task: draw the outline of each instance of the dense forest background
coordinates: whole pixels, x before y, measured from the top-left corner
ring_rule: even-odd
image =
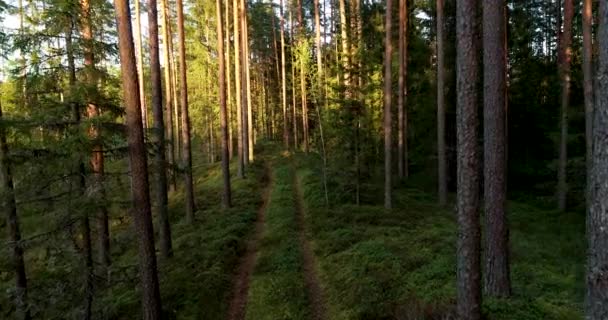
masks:
[[[0,178],[3,213],[0,272],[0,318],[37,319],[221,319],[436,319],[457,316],[466,319],[548,319],[582,319],[584,311],[604,319],[585,299],[585,252],[585,215],[606,216],[602,201],[602,166],[592,173],[593,156],[601,165],[603,122],[599,115],[591,132],[593,102],[605,108],[601,75],[608,63],[602,60],[607,1],[539,0],[511,1],[436,0],[188,1],[22,0],[0,1]],[[232,311],[241,268],[246,276],[245,311]],[[590,229],[590,251],[600,256],[606,249]],[[309,270],[315,270],[312,284],[307,282]],[[323,293],[320,300],[314,293],[317,285]],[[589,288],[587,301],[595,301]]]

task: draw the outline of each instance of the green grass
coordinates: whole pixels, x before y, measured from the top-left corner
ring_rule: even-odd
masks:
[[[293,184],[293,171],[285,159],[276,158],[272,164],[272,177],[274,184],[270,196],[270,202],[266,212],[266,220],[264,233],[259,245],[257,256],[257,262],[250,284],[246,314],[246,318],[252,320],[296,320],[309,318],[308,302],[302,270],[302,258],[298,240]]]
[[[435,196],[416,188],[411,184],[406,188],[397,188],[394,192],[394,210],[386,211],[379,205],[358,206],[334,203],[330,209],[324,207],[319,160],[300,156],[298,172],[304,193],[314,250],[320,269],[320,276],[325,288],[330,320],[379,319],[428,319],[453,313],[455,305],[455,261],[456,227],[453,209],[447,210],[435,205]],[[483,311],[488,319],[502,320],[547,319],[582,319],[584,245],[584,215],[577,213],[561,214],[520,203],[510,203],[508,211],[511,231],[513,297],[508,300],[485,299]]]

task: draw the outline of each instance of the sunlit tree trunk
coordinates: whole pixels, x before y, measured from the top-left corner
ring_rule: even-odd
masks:
[[[227,127],[228,133],[228,143],[229,159],[232,159],[233,155],[233,130],[231,124],[233,105],[232,93],[231,58],[230,23],[230,0],[225,0],[225,5],[226,9],[225,16],[225,38],[226,43],[225,58],[225,74],[227,78],[226,82],[227,86],[227,110],[226,117],[228,125]]]
[[[346,5],[345,0],[339,0],[339,8],[341,39],[342,52],[341,53],[341,59],[342,63],[344,87],[346,88],[347,98],[349,98],[348,93],[350,86],[350,78],[349,53],[350,47],[349,36],[349,32],[348,28],[349,24],[347,18],[346,9]]]
[[[243,161],[245,168],[249,162],[249,134],[248,111],[248,103],[247,80],[248,76],[247,53],[247,34],[245,30],[246,26],[245,22],[246,10],[246,5],[244,0],[240,0],[239,7],[239,21],[241,30],[239,39],[241,47],[239,54],[239,57],[241,65],[240,75],[241,89],[239,93],[241,98],[241,114],[243,149]]]
[[[144,144],[143,131],[141,119],[139,92],[134,49],[128,0],[115,0],[114,4],[117,24],[121,67],[122,85],[126,110],[127,141],[129,148],[129,166],[131,170],[131,187],[133,210],[134,228],[138,236],[140,288],[142,296],[143,320],[162,320],[162,311],[156,261],[149,189],[147,162],[147,152]]]
[[[592,0],[583,0],[582,16],[583,20],[582,28],[583,34],[583,71],[584,83],[583,81],[584,90],[586,142],[586,160],[588,176],[587,177],[587,184],[590,184],[591,179],[592,153],[592,143],[593,111],[594,107],[593,94],[593,49],[592,26],[593,22],[592,5]]]
[[[384,121],[383,125],[384,135],[384,153],[385,161],[384,166],[385,176],[384,205],[386,209],[392,209],[392,184],[391,180],[392,176],[392,103],[392,79],[391,75],[392,63],[392,41],[391,37],[392,17],[392,0],[386,0],[385,27],[385,34],[384,69],[384,90],[383,94],[384,98]],[[341,4],[344,0],[340,0]]]
[[[608,0],[600,0],[600,5],[598,15],[597,49],[596,90],[593,130],[593,144],[591,185],[589,189],[590,198],[587,219],[587,235],[588,243],[586,283],[587,287],[586,298],[586,320],[599,320],[608,318],[608,263],[608,232],[608,185],[608,146],[608,80],[608,52],[608,27]]]
[[[283,140],[285,149],[289,149],[289,130],[288,121],[287,98],[286,69],[285,44],[285,37],[284,33],[285,25],[283,10],[283,0],[280,0],[280,27],[281,49],[281,84],[282,94],[281,98],[283,114]]]
[[[169,150],[167,152],[167,164],[171,166],[175,166],[175,133],[173,123],[173,102],[175,98],[173,90],[174,86],[172,74],[171,61],[172,39],[170,23],[170,14],[168,4],[168,0],[161,0],[161,5],[163,16],[162,28],[164,45],[163,55],[165,90],[165,105],[166,123],[165,128],[167,133],[166,138],[168,141]],[[177,185],[175,172],[172,170],[168,170],[170,177],[170,186],[174,191]]]
[[[479,207],[479,161],[477,141],[478,111],[478,93],[477,81],[479,74],[479,63],[477,45],[477,20],[478,0],[457,0],[457,132],[457,173],[458,179],[457,202],[458,235],[457,246],[457,311],[459,319],[468,320],[481,320],[481,283],[480,260],[480,228],[478,211]]]
[[[237,142],[238,156],[237,175],[239,178],[243,178],[245,173],[244,162],[245,162],[243,134],[244,128],[243,129],[242,104],[242,91],[241,86],[242,82],[241,61],[241,52],[240,21],[239,22],[240,9],[239,0],[233,0],[233,34],[235,55],[235,94],[237,114]]]
[[[195,205],[193,181],[192,174],[192,159],[190,133],[190,125],[188,100],[187,79],[187,70],[185,52],[186,54],[183,6],[182,0],[177,0],[176,4],[177,8],[177,21],[179,44],[180,85],[181,125],[182,147],[181,151],[182,155],[182,170],[184,170],[185,196],[185,207],[187,220],[192,223],[194,220]]]
[[[140,104],[142,116],[142,120],[144,128],[148,128],[147,112],[144,81],[142,41],[141,19],[140,18],[141,15],[140,10],[140,0],[134,0],[135,10],[135,47],[137,63],[137,68],[139,84],[140,94]]]
[[[247,130],[247,162],[252,162],[254,159],[254,139],[253,116],[252,106],[251,87],[250,64],[249,39],[248,26],[247,1],[241,0],[242,12],[241,20],[243,24],[242,30],[243,42],[243,63],[245,67],[243,70],[244,72],[246,92],[247,110],[246,116]]]
[[[436,0],[437,20],[437,147],[438,169],[438,190],[439,204],[443,206],[447,205],[447,168],[445,126],[446,128],[445,99],[445,51],[444,47],[445,37],[444,10],[444,0]]]
[[[156,148],[154,163],[156,178],[155,196],[157,201],[157,212],[161,257],[166,258],[172,257],[172,249],[171,230],[169,220],[166,170],[165,147],[165,133],[162,100],[162,87],[159,46],[158,23],[158,17],[157,4],[156,0],[148,0],[148,22],[149,38],[150,70],[151,93],[153,114],[154,130],[154,142]]]
[[[485,237],[485,256],[484,285],[486,294],[493,297],[508,297],[511,291],[509,270],[508,228],[506,218],[506,119],[505,111],[506,69],[506,50],[504,42],[505,32],[505,15],[506,5],[504,0],[486,0],[483,5],[483,36],[484,110],[484,211],[486,236]]]
[[[562,90],[561,97],[561,121],[560,152],[558,168],[558,207],[560,211],[565,211],[566,207],[567,191],[567,151],[568,129],[568,114],[570,90],[570,77],[572,49],[571,47],[572,39],[572,22],[574,14],[574,7],[573,0],[564,0],[564,22],[563,29],[559,43],[560,47],[559,70]]]

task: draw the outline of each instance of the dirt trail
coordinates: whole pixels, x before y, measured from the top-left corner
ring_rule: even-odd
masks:
[[[325,302],[322,288],[320,284],[316,267],[316,260],[311,247],[310,242],[307,237],[307,224],[304,215],[303,197],[298,177],[295,168],[294,170],[294,187],[297,221],[298,225],[299,241],[303,257],[303,268],[305,280],[305,284],[307,288],[313,320],[323,320],[327,319]]]
[[[227,315],[227,320],[243,320],[245,317],[250,279],[255,267],[258,248],[258,243],[262,236],[264,228],[266,210],[270,200],[270,193],[272,189],[273,181],[270,166],[266,164],[264,173],[265,187],[263,193],[263,202],[257,213],[254,235],[247,242],[245,255],[241,259],[238,268],[233,280],[232,293]]]

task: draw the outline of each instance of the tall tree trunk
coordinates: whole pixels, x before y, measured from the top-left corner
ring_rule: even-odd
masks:
[[[608,318],[608,275],[606,271],[608,267],[608,235],[606,231],[608,227],[608,162],[608,136],[608,80],[608,55],[608,30],[608,1],[601,0],[598,15],[598,49],[596,73],[596,94],[593,130],[593,160],[590,191],[590,199],[587,220],[587,230],[588,244],[586,281],[587,285],[586,304],[586,319],[597,320]]]
[[[240,17],[240,0],[233,0],[233,35],[235,51],[235,94],[237,114],[237,141],[238,157],[237,176],[240,178],[244,178],[245,174],[245,170],[244,165],[245,161],[244,150],[243,131],[244,131],[243,125],[242,106],[242,91],[241,86],[242,82],[241,59],[241,45],[240,28],[241,30],[239,15]]]
[[[484,205],[486,234],[485,239],[485,290],[488,295],[494,297],[509,297],[511,289],[510,285],[508,245],[508,230],[505,211],[506,207],[506,139],[505,120],[506,60],[504,40],[505,34],[505,15],[506,5],[504,0],[486,0],[483,6],[483,25],[484,107]]]
[[[220,58],[219,61],[219,84],[220,106],[221,145],[222,146],[221,155],[223,179],[223,184],[222,205],[225,210],[231,206],[231,190],[230,179],[228,139],[229,139],[228,131],[227,108],[226,96],[225,73],[224,59]],[[224,41],[222,13],[222,9],[221,0],[216,0],[217,18],[218,57],[224,57]]]
[[[457,196],[458,228],[457,253],[457,310],[459,319],[476,320],[481,319],[480,227],[478,210],[479,206],[479,165],[477,140],[478,112],[478,92],[477,81],[479,73],[477,42],[477,21],[478,4],[477,0],[457,0],[457,148],[458,157],[457,162],[458,187]]]
[[[350,49],[348,23],[346,11],[346,5],[345,0],[339,0],[340,29],[341,33],[341,44],[342,48],[341,57],[343,72],[344,86],[346,89],[348,99],[348,93],[350,86],[350,74],[349,57]]]
[[[303,139],[303,150],[307,153],[309,148],[308,125],[307,95],[306,94],[306,66],[304,62],[304,57],[298,57],[300,71],[299,75],[300,81],[300,87],[302,115]],[[297,41],[300,47],[304,45],[305,37],[305,29],[303,15],[302,0],[298,0],[296,5],[297,9],[298,29]]]
[[[285,149],[289,149],[289,132],[287,108],[287,99],[286,68],[285,45],[285,37],[284,33],[285,25],[283,10],[283,0],[280,0],[280,27],[281,49],[281,84],[282,94],[281,98],[283,114],[283,138]]]
[[[247,140],[247,163],[252,162],[254,158],[253,153],[254,142],[253,115],[252,109],[251,88],[249,58],[249,47],[248,24],[247,5],[247,1],[241,0],[241,16],[242,28],[243,50],[243,67],[244,87],[246,95],[245,98],[247,102],[246,109],[246,115],[245,119],[247,126],[246,136]]]
[[[15,275],[15,308],[17,311],[17,319],[22,319],[26,320],[31,318],[28,303],[28,289],[24,258],[24,252],[21,241],[21,234],[16,202],[13,182],[10,165],[8,145],[6,139],[6,132],[3,126],[0,130],[0,198],[2,208],[6,215],[8,230],[8,243],[12,252],[11,260]],[[2,118],[2,107],[0,104],[0,121]]]
[[[445,82],[445,48],[444,50],[445,36],[444,9],[444,0],[436,0],[437,20],[437,147],[438,169],[438,190],[439,204],[444,207],[447,203],[447,170],[446,147],[446,134],[445,130],[446,126]]]
[[[84,63],[87,88],[86,92],[87,116],[89,119],[96,120],[100,115],[98,107],[93,100],[94,99],[97,83],[94,58],[93,54],[94,47],[90,13],[91,11],[89,0],[80,0],[80,29],[81,36],[84,42]],[[91,181],[89,185],[90,191],[87,193],[94,203],[103,201],[104,195],[103,179],[104,171],[104,160],[102,144],[98,139],[100,139],[99,129],[96,125],[92,125],[88,131],[88,135],[93,141],[92,151],[90,159],[90,163],[92,174]],[[82,215],[83,251],[86,269],[85,305],[84,318],[89,320],[91,317],[93,296],[93,264],[91,238],[91,230],[88,212],[84,211]],[[109,238],[108,215],[106,207],[103,204],[98,206],[98,233],[99,253],[101,265],[106,269],[110,265],[109,246]]]
[[[315,35],[316,56],[317,74],[319,92],[321,92],[320,88],[323,88],[323,69],[322,58],[321,35],[320,10],[319,4],[319,0],[313,0],[314,10]]]
[[[168,140],[169,149],[167,152],[167,162],[170,167],[175,167],[175,132],[173,129],[173,103],[175,98],[173,90],[174,86],[172,74],[171,61],[172,39],[170,21],[170,13],[168,4],[168,0],[161,0],[161,5],[163,16],[163,21],[162,28],[164,44],[163,57],[164,70],[165,88],[165,113],[167,117],[165,126],[167,133],[166,139]],[[168,170],[170,177],[170,187],[175,191],[177,186],[175,171],[173,169]]]
[[[178,80],[177,76],[178,72],[177,64],[174,52],[173,41],[173,37],[171,36],[169,45],[170,47],[169,53],[170,55],[170,64],[172,81],[171,82],[172,87],[171,87],[173,98],[174,96],[172,110],[173,114],[174,126],[174,143],[175,147],[174,149],[175,153],[174,157],[176,165],[182,161],[182,152],[181,119],[181,111],[179,93]],[[174,175],[177,176],[177,171]]]
[[[594,102],[593,99],[593,55],[592,22],[593,18],[592,9],[592,0],[583,0],[583,7],[582,12],[583,22],[582,26],[583,36],[583,62],[584,90],[586,142],[586,147],[587,185],[590,185],[591,178],[592,154],[593,139],[592,135]],[[589,195],[587,195],[588,202],[589,204]]]
[[[570,63],[572,52],[571,44],[572,42],[572,22],[574,14],[574,7],[573,0],[564,0],[564,21],[563,32],[561,33],[560,48],[559,70],[560,74],[562,91],[561,96],[561,121],[560,125],[561,129],[559,161],[558,170],[558,207],[560,211],[565,211],[567,203],[567,151],[568,129],[568,114],[570,90]]]
[[[143,62],[142,39],[143,37],[141,28],[140,9],[140,0],[134,0],[135,8],[135,47],[137,63],[137,68],[139,84],[140,96],[140,105],[142,116],[143,127],[148,129],[147,112],[144,79]]]
[[[406,108],[407,90],[407,37],[408,15],[407,0],[399,0],[399,62],[398,95],[398,135],[397,139],[398,151],[398,175],[400,179],[408,177],[407,162],[407,112]]]
[[[229,161],[233,156],[233,130],[231,126],[231,122],[233,106],[232,92],[231,65],[231,55],[230,26],[230,0],[225,0],[226,11],[225,14],[225,39],[226,43],[225,58],[225,75],[227,78],[226,82],[227,86],[227,110],[226,117],[227,121],[228,139],[228,143]]]
[[[239,39],[241,47],[239,57],[241,65],[240,75],[241,87],[240,95],[241,99],[241,114],[243,149],[243,159],[244,167],[246,168],[249,161],[249,136],[248,113],[247,77],[248,71],[247,61],[247,35],[245,29],[246,4],[244,0],[239,0],[239,21],[241,30]]]
[[[165,134],[162,100],[162,87],[159,46],[157,0],[148,0],[148,23],[150,51],[150,73],[154,130],[154,142],[157,149],[155,155],[156,187],[157,210],[161,257],[168,258],[172,256],[172,248],[171,231],[169,219],[165,150]]]
[[[292,106],[293,114],[292,125],[294,142],[293,144],[294,150],[298,150],[298,123],[297,119],[296,96],[296,90],[297,92],[296,83],[296,69],[295,65],[296,65],[295,55],[293,51],[293,44],[292,42],[291,59],[292,75],[291,79],[292,89]],[[289,19],[288,23],[290,27],[291,40],[294,41],[295,37],[293,22],[293,17],[292,10],[289,10]]]
[[[392,184],[391,180],[392,176],[392,161],[391,157],[392,147],[392,104],[391,100],[392,94],[392,79],[391,75],[392,63],[392,50],[391,31],[392,9],[392,0],[387,0],[386,3],[385,26],[385,37],[384,68],[384,90],[383,94],[384,98],[384,121],[383,128],[384,132],[385,182],[384,205],[386,209],[391,209],[392,205]],[[340,0],[341,4],[344,0]]]
[[[132,212],[138,239],[140,286],[142,295],[143,320],[160,320],[162,316],[162,311],[156,261],[149,189],[147,162],[147,153],[144,143],[139,104],[139,93],[134,50],[131,28],[131,23],[128,0],[115,0],[114,4],[118,28],[119,48],[121,65],[122,85],[126,109],[127,141],[129,148],[129,164],[131,172],[131,190],[133,207]]]
[[[192,158],[190,132],[189,105],[188,106],[187,74],[185,38],[183,4],[183,0],[177,0],[176,4],[177,8],[177,21],[179,44],[180,85],[181,85],[180,95],[181,113],[182,158],[184,174],[185,192],[185,207],[187,219],[191,224],[194,220],[195,204],[192,171]]]

